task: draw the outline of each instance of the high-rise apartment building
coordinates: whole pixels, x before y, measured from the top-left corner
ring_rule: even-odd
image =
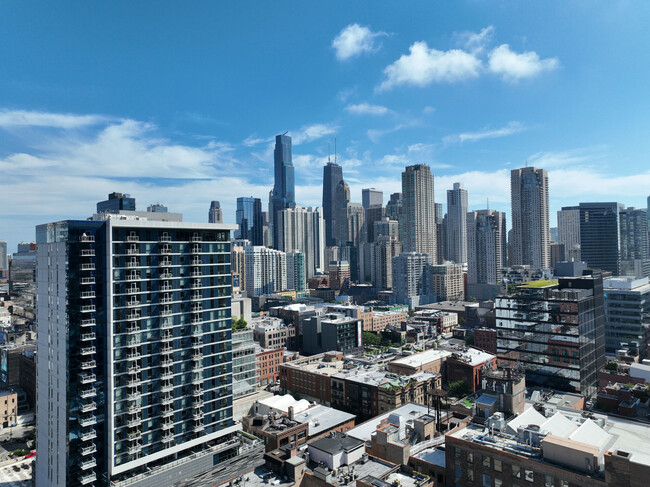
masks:
[[[453,189],[447,191],[447,213],[446,240],[447,242],[446,255],[449,260],[462,264],[467,262],[467,224],[468,202],[468,194],[461,183],[454,183]]]
[[[430,267],[431,277],[431,281],[432,291],[436,296],[437,301],[460,301],[464,300],[464,279],[462,269],[462,264],[447,264],[445,265],[434,265]]]
[[[296,291],[297,292],[306,292],[306,273],[305,254],[296,250],[294,250],[286,253],[287,285],[287,289]]]
[[[434,178],[429,166],[421,164],[408,166],[402,174],[402,189],[403,201],[402,212],[404,224],[403,247],[405,252],[427,253],[431,258],[432,262],[437,262],[436,247],[436,237],[434,191]]]
[[[103,214],[95,220],[59,222],[37,226],[37,436],[36,485],[55,486],[103,485],[143,487],[169,485],[170,467],[177,482],[208,471],[240,454],[233,436],[238,428],[232,420],[230,313],[230,230],[235,228],[227,225],[169,222],[153,213],[147,218],[132,219],[122,215]]]
[[[246,290],[248,297],[258,296],[288,289],[286,279],[287,274],[286,263],[286,256],[285,252],[261,246],[252,246],[244,247],[245,259],[245,278]]]
[[[307,278],[311,278],[317,273],[323,271],[325,264],[324,259],[325,237],[325,226],[321,208],[305,208],[297,207],[284,209],[277,213],[280,231],[278,245],[278,250],[285,252],[299,251],[304,254]]]
[[[221,207],[219,201],[212,201],[210,205],[209,213],[208,218],[209,223],[223,223],[223,216]]]
[[[565,256],[567,260],[577,261],[581,261],[580,242],[580,210],[578,206],[572,207],[564,207],[557,212],[558,234],[558,243],[564,245]]]
[[[335,162],[328,162],[323,169],[323,215],[325,223],[326,246],[334,246],[338,244],[335,234],[337,211],[337,206],[338,202],[336,196],[336,189],[340,182],[343,181],[342,171],[342,167]]]
[[[383,192],[374,188],[367,188],[362,190],[362,206],[366,209],[370,208],[374,206],[383,206]]]
[[[254,340],[254,330],[251,328],[232,332],[232,380],[233,400],[256,392],[257,371],[256,356],[256,344]]]
[[[536,269],[549,269],[550,263],[549,199],[548,175],[546,170],[532,167],[511,170],[511,196],[512,218],[512,254],[511,265],[529,265]]]
[[[614,202],[579,203],[580,219],[581,260],[587,263],[592,268],[610,272],[614,275],[619,275],[620,253],[620,213],[624,205]]]
[[[505,213],[494,210],[486,209],[467,213],[468,257],[468,283],[477,284],[495,284],[499,282],[502,267],[506,267],[506,222]]]
[[[247,239],[254,245],[262,245],[263,241],[263,220],[261,199],[252,197],[238,197],[236,201],[236,222],[239,228],[234,236],[238,239]]]
[[[574,392],[590,397],[596,395],[598,383],[598,372],[605,364],[605,338],[603,282],[600,275],[562,278],[558,281],[534,281],[518,286],[516,293],[496,298],[497,350],[500,361],[514,365],[521,362],[526,370],[526,383],[559,390]]]
[[[430,254],[410,252],[411,253],[403,253],[393,259],[392,277],[393,281],[393,299],[396,304],[401,304],[408,305],[411,310],[417,306],[432,303],[436,301],[436,297],[432,292],[430,267],[432,262]]]
[[[284,209],[295,207],[295,192],[294,169],[292,161],[292,144],[291,137],[286,135],[276,135],[274,154],[274,187],[272,193],[270,214],[273,231],[273,247],[278,249],[281,231],[280,225],[277,222],[279,212]]]
[[[385,209],[385,215],[392,220],[399,221],[401,213],[402,203],[402,193],[392,193]]]
[[[375,240],[376,239],[381,236],[385,236],[393,238],[399,240],[399,225],[397,220],[393,220],[386,216],[380,220],[373,223]]]
[[[392,266],[393,258],[397,257],[401,252],[401,244],[395,236],[383,235],[379,235],[371,245],[371,283],[378,289],[383,290],[392,289],[393,285],[392,270]]]
[[[650,277],[650,261],[648,249],[648,236],[647,213],[646,209],[638,209],[631,207],[620,211],[620,233],[621,259],[619,269],[619,274],[629,276]]]
[[[628,348],[636,350],[643,356],[646,352],[650,335],[650,285],[647,277],[614,277],[605,279],[603,284],[605,296],[605,324],[606,346],[607,352],[614,354],[621,348]]]
[[[8,269],[8,251],[7,242],[5,241],[0,241],[0,271],[3,271]]]

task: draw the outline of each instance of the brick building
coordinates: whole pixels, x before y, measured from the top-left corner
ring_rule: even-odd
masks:
[[[468,385],[473,393],[481,388],[481,371],[483,367],[490,368],[496,368],[496,356],[482,351],[475,348],[470,348],[464,352],[455,352],[447,359],[446,364],[447,382],[465,381]]]
[[[285,352],[285,348],[279,348],[275,349],[263,349],[256,354],[256,358],[258,365],[257,383],[259,387],[266,387],[267,385],[275,383],[279,376],[279,368],[282,363],[284,363]]]
[[[497,351],[497,333],[495,328],[477,328],[473,330],[474,336],[474,341],[473,346],[476,348],[484,351],[491,354],[496,355]]]

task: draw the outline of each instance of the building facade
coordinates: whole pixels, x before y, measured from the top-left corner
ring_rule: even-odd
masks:
[[[461,183],[454,183],[453,189],[447,191],[447,216],[446,237],[447,241],[446,252],[447,259],[461,264],[467,262],[467,226],[468,200],[468,194]]]
[[[467,213],[468,249],[468,283],[485,284],[495,284],[499,282],[501,269],[506,266],[507,259],[506,226],[505,213],[487,209]]]
[[[403,201],[402,210],[403,222],[405,230],[402,242],[404,251],[428,254],[432,263],[437,263],[434,191],[434,178],[429,166],[421,164],[408,166],[402,174],[402,189]]]
[[[580,244],[580,210],[578,206],[572,207],[564,207],[557,212],[558,236],[558,243],[564,245],[565,254],[566,260],[581,261]]]
[[[252,197],[238,197],[236,203],[236,222],[238,226],[235,237],[238,239],[245,239],[250,241],[252,245],[263,246],[263,220],[261,199]]]
[[[337,245],[337,241],[335,235],[337,208],[336,189],[338,185],[343,179],[341,166],[336,163],[328,162],[323,169],[323,197],[322,201],[323,209],[323,217],[325,225],[325,241],[327,246],[333,246]]]
[[[610,272],[614,275],[619,275],[620,254],[620,213],[623,208],[622,204],[614,202],[607,202],[603,203],[579,203],[580,222],[581,260],[587,263],[592,268]]]

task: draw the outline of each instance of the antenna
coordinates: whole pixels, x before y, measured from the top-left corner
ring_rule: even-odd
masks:
[[[335,136],[335,164],[337,164],[337,140]]]
[[[527,169],[528,165],[528,162],[526,158],[525,162],[525,166]]]
[[[285,136],[288,132],[289,131],[284,131],[286,132],[282,135]]]
[[[487,199],[487,208],[489,211],[489,196]]]
[[[331,151],[330,144],[330,139],[328,139],[328,164],[331,163],[330,155]]]

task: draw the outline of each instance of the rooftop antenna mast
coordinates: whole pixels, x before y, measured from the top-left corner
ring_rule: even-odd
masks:
[[[330,158],[331,152],[330,139],[328,139],[328,164],[331,163],[331,159]]]
[[[337,164],[337,140],[335,136],[335,164]]]
[[[489,196],[487,199],[487,208],[489,211]]]

